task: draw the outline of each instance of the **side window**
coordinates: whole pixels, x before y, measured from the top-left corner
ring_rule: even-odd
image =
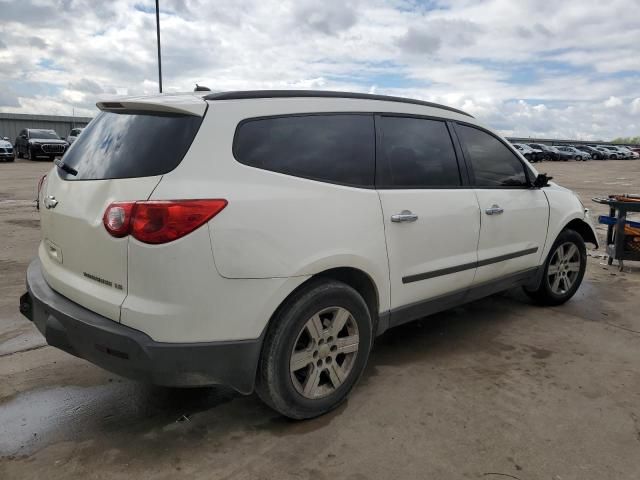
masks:
[[[461,186],[461,179],[453,144],[445,122],[436,120],[406,117],[381,116],[379,120],[379,125],[381,133],[381,150],[378,155],[380,167],[377,182],[378,186],[395,188],[448,187]]]
[[[343,114],[314,115],[279,117],[250,120],[241,124],[236,131],[233,149],[236,159],[241,163],[258,168],[296,176],[334,183],[370,187],[374,185],[375,159],[375,133],[372,115]]]
[[[456,130],[468,154],[475,179],[474,185],[482,187],[517,187],[528,186],[527,178],[525,173],[524,166],[518,158],[501,142],[496,138],[480,129],[458,124]]]

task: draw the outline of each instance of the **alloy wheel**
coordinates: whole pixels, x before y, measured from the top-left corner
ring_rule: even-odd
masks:
[[[305,324],[298,335],[290,357],[290,375],[292,382],[298,393],[307,398],[314,399],[325,397],[331,394],[343,384],[351,372],[358,352],[359,340],[358,326],[352,314],[343,307],[329,307],[314,314]]]
[[[568,293],[578,278],[581,267],[581,256],[578,248],[573,242],[567,242],[558,246],[551,259],[547,272],[547,279],[552,292],[557,295],[561,296]]]

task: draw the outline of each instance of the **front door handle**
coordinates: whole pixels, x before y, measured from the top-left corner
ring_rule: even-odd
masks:
[[[417,215],[408,210],[404,210],[398,214],[395,214],[391,216],[391,221],[395,223],[408,222],[413,222],[417,220],[418,219]]]
[[[485,212],[488,215],[493,215],[502,214],[505,210],[498,205],[494,203],[491,207],[486,209]]]

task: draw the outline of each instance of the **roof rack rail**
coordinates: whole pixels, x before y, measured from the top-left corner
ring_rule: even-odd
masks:
[[[387,101],[412,104],[442,109],[468,116],[473,118],[473,116],[461,110],[435,103],[420,100],[401,97],[372,94],[333,91],[315,90],[251,90],[247,91],[233,91],[214,93],[202,97],[206,100],[223,100],[246,99],[271,98],[296,98],[305,97],[328,98],[345,98],[371,100]]]

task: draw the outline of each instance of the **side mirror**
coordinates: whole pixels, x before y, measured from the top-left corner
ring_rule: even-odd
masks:
[[[541,188],[545,187],[549,185],[548,183],[553,177],[548,176],[545,174],[539,174],[536,178],[533,183],[533,187],[537,188]]]
[[[5,141],[9,141],[9,137],[5,137],[7,136],[3,137],[4,142]]]

